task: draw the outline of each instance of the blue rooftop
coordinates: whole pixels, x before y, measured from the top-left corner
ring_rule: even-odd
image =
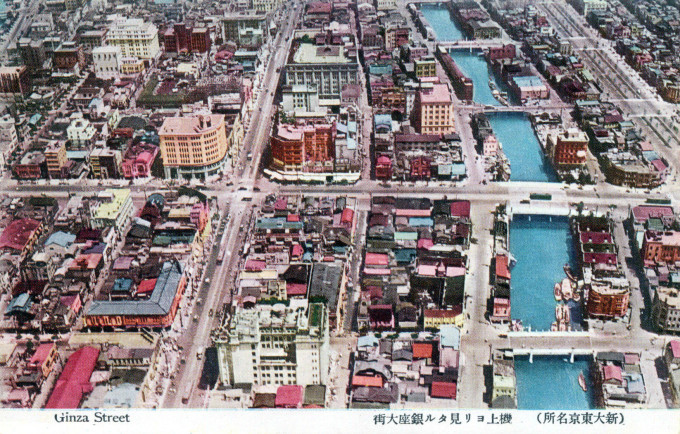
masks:
[[[432,218],[422,217],[411,217],[409,220],[409,225],[412,227],[422,227],[433,226],[433,220]]]
[[[68,233],[62,231],[58,231],[51,234],[43,245],[48,246],[52,244],[56,244],[62,247],[67,247],[75,241],[76,235]]]
[[[274,218],[260,218],[256,223],[256,229],[291,229],[300,230],[304,227],[302,222],[288,222],[285,217],[276,217]]]
[[[459,350],[460,344],[460,329],[453,325],[442,325],[440,328],[440,345],[443,347],[451,347],[455,350]]]
[[[535,76],[520,76],[514,77],[512,79],[518,87],[522,87],[539,86],[543,85],[543,83],[539,77]]]
[[[8,305],[5,313],[6,315],[13,314],[21,312],[23,313],[27,313],[32,305],[32,301],[31,300],[28,292],[19,295],[13,298]]]
[[[452,163],[451,166],[451,175],[454,176],[462,176],[466,174],[466,167],[464,163]]]
[[[29,124],[35,125],[36,124],[40,122],[40,121],[43,117],[41,114],[37,113],[36,112],[29,120]]]
[[[381,125],[387,126],[391,128],[392,119],[390,114],[376,114],[374,117],[374,122],[376,126]]]
[[[379,339],[377,338],[373,335],[364,335],[366,336],[361,336],[358,338],[357,345],[358,348],[379,346]]]
[[[112,289],[113,292],[129,292],[131,288],[133,282],[132,279],[128,278],[118,278],[114,281],[114,285]]]

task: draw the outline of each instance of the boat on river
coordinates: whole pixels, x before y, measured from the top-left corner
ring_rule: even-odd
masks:
[[[587,386],[585,378],[585,374],[584,376],[583,372],[580,372],[578,378],[578,382],[583,391],[587,391]]]
[[[567,276],[571,281],[576,282],[577,282],[577,280],[572,270],[570,265],[567,262],[564,266],[564,271]]]
[[[556,301],[561,301],[562,299],[561,288],[559,284],[557,282],[554,287],[554,296]]]
[[[573,297],[572,290],[572,282],[567,278],[566,278],[562,280],[561,285],[561,293],[562,299],[567,300],[571,299]]]

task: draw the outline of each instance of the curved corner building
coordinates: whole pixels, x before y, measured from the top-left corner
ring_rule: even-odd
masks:
[[[220,174],[223,168],[228,149],[228,145],[224,115],[210,115],[209,114],[185,117],[176,117],[166,118],[159,132],[161,153],[164,165],[165,177],[173,179],[203,179],[207,177]]]

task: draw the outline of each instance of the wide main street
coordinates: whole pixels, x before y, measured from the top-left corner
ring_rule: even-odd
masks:
[[[204,273],[196,290],[187,290],[188,296],[170,334],[179,342],[179,360],[172,375],[175,391],[165,390],[161,406],[170,408],[206,406],[208,395],[197,387],[204,361],[202,350],[210,345],[210,332],[224,319],[217,313],[224,304],[232,301],[235,280],[241,259],[240,251],[258,206],[268,194],[355,196],[360,204],[351,276],[358,283],[364,236],[371,199],[376,196],[443,198],[470,200],[476,241],[468,252],[468,275],[466,281],[466,313],[470,315],[465,325],[462,346],[462,373],[458,403],[461,408],[485,408],[482,398],[484,390],[483,366],[489,363],[490,350],[495,348],[588,350],[625,349],[660,351],[663,342],[641,328],[639,322],[624,336],[601,332],[570,336],[538,334],[512,335],[508,337],[485,321],[486,301],[489,295],[488,266],[491,254],[493,221],[492,214],[496,204],[507,202],[519,206],[534,193],[549,193],[551,201],[530,201],[529,206],[567,206],[581,202],[590,210],[611,211],[620,220],[629,214],[631,206],[643,203],[650,198],[680,200],[680,186],[671,176],[666,185],[650,191],[614,186],[601,182],[593,186],[576,187],[560,183],[536,182],[483,183],[482,163],[476,161],[468,142],[468,180],[458,183],[393,182],[387,184],[369,179],[370,169],[362,171],[365,176],[354,185],[280,185],[260,177],[261,161],[267,147],[276,109],[275,98],[293,38],[293,34],[303,9],[297,0],[286,6],[285,22],[272,44],[269,59],[263,60],[265,67],[256,91],[257,98],[243,143],[244,147],[234,162],[233,183],[225,181],[210,184],[200,189],[219,204],[219,220],[211,249],[207,255]],[[624,72],[595,56],[602,56],[589,39],[573,39],[575,47],[583,54],[584,60],[631,116],[656,112],[667,106],[646,97],[637,102],[631,98],[641,96],[621,89],[639,85],[629,82]],[[0,194],[13,197],[44,194],[65,201],[75,193],[95,193],[106,187],[98,180],[80,180],[76,182],[26,184],[5,178],[0,186]],[[638,122],[660,143],[673,146],[661,149],[676,170],[680,165],[677,137],[666,122],[639,118]],[[564,18],[566,4],[558,1],[540,5],[564,37],[577,37],[589,33],[583,25]],[[150,193],[171,189],[176,185],[158,181],[128,184],[136,203],[143,203]],[[356,284],[347,294],[344,323],[345,336],[351,331],[354,295],[359,289]],[[460,124],[467,121],[469,113],[480,110],[479,105],[455,106],[456,121]],[[221,265],[216,259],[221,248],[226,252]],[[549,108],[559,111],[569,105],[557,105]],[[405,10],[405,1],[399,1],[400,9]],[[518,111],[515,107],[497,110]],[[364,158],[364,164],[370,164],[370,158]],[[109,182],[106,186],[124,186]]]

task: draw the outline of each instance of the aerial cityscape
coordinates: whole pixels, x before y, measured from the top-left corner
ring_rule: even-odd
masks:
[[[679,0],[0,0],[0,407],[7,409],[434,409],[607,410],[680,408],[680,5]]]

